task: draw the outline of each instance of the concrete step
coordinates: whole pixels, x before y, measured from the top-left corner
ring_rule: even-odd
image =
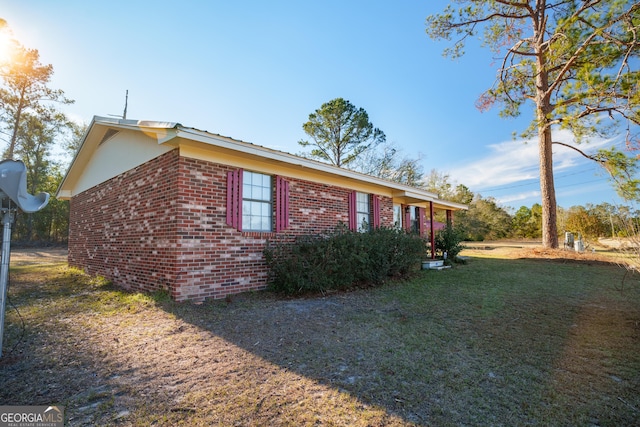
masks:
[[[444,264],[444,260],[428,260],[422,262],[422,269],[431,269],[440,270],[448,268],[450,268],[450,266],[445,266]]]

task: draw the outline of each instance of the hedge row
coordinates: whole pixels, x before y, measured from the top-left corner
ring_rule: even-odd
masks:
[[[353,232],[342,226],[324,234],[302,236],[289,243],[269,243],[265,250],[265,256],[270,272],[270,285],[273,290],[289,294],[324,291],[335,289],[342,289],[357,285],[366,284],[378,285],[391,278],[405,278],[420,268],[421,262],[425,258],[427,246],[426,241],[416,234],[389,228],[379,228],[367,233]]]

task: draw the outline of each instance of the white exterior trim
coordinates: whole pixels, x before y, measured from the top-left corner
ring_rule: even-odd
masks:
[[[405,203],[425,206],[432,202],[434,206],[442,209],[461,210],[469,209],[466,205],[438,199],[437,194],[302,157],[192,128],[184,127],[178,123],[126,120],[94,116],[78,150],[59,188],[56,197],[64,199],[68,199],[96,185],[144,163],[175,148],[181,148],[181,155],[198,152],[207,157],[210,151],[213,159],[215,152],[221,151],[241,157],[252,157],[256,161],[266,160],[267,163],[280,164],[285,169],[295,169],[308,176],[314,173],[339,179],[346,184],[357,182],[357,187],[374,187],[383,188],[394,198]],[[120,130],[121,134],[112,137],[100,145],[101,140],[108,129]],[[157,142],[156,148],[152,148],[147,142],[151,138]],[[210,150],[205,147],[214,147],[219,150]]]

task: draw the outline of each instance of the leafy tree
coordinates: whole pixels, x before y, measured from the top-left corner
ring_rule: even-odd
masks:
[[[313,147],[310,156],[317,159],[328,162],[339,167],[347,166],[368,149],[386,141],[386,136],[380,129],[374,127],[370,121],[367,112],[361,108],[357,108],[348,101],[341,98],[336,98],[324,104],[313,113],[309,114],[309,119],[302,127],[311,140],[302,140],[297,143],[304,147]]]
[[[462,226],[470,240],[495,240],[507,237],[511,231],[511,217],[505,209],[499,206],[494,198],[483,198],[479,195],[476,195],[469,205],[469,210],[465,212],[463,211],[456,216],[456,226]]]
[[[544,247],[558,248],[558,237],[556,221],[556,200],[553,176],[552,145],[561,143],[553,140],[553,130],[560,128],[570,129],[576,137],[573,144],[562,144],[600,163],[615,179],[628,185],[624,192],[630,196],[638,196],[637,181],[628,181],[628,171],[636,162],[614,149],[599,151],[597,155],[589,156],[574,145],[595,134],[606,134],[617,125],[616,121],[605,122],[606,117],[626,121],[629,128],[640,124],[640,74],[637,70],[640,44],[640,3],[629,0],[606,1],[598,0],[565,0],[552,2],[544,0],[456,0],[459,7],[447,6],[443,13],[427,17],[427,34],[434,39],[457,40],[444,53],[454,58],[463,54],[466,40],[483,30],[483,41],[500,59],[496,82],[478,101],[478,108],[485,109],[497,104],[502,107],[501,114],[507,117],[519,116],[523,105],[532,101],[535,117],[524,136],[538,135],[541,192],[543,213],[542,229]]]
[[[57,109],[55,104],[70,104],[75,102],[65,97],[64,92],[58,89],[52,89],[48,86],[53,74],[53,65],[42,65],[39,60],[39,52],[35,49],[27,49],[15,42],[15,48],[14,53],[10,61],[0,64],[2,76],[4,83],[0,89],[0,119],[4,124],[8,142],[4,157],[13,158],[15,153],[22,122],[27,114],[37,118],[42,122],[68,123],[67,117]]]
[[[14,239],[21,242],[33,241],[55,243],[65,242],[68,237],[69,213],[69,201],[56,199],[55,197],[51,197],[46,208],[36,213],[29,214],[19,213],[16,217],[16,222],[14,230]],[[64,176],[62,167],[54,163],[44,178],[39,184],[38,191],[43,191],[54,195]]]
[[[512,219],[512,233],[514,237],[536,239],[540,238],[542,234],[541,227],[542,229],[542,206],[539,204],[535,204],[530,208],[523,206],[517,210]]]
[[[20,127],[17,133],[16,157],[20,158],[25,164],[27,172],[27,191],[33,195],[42,191],[54,194],[60,181],[55,179],[56,173],[59,169],[58,165],[52,160],[51,153],[55,140],[65,126],[50,122],[46,123],[41,121],[36,117],[29,114],[24,114]],[[40,212],[18,215],[16,223],[16,238],[23,241],[32,240],[49,240],[52,231],[46,219],[47,214],[43,213],[51,208],[52,198],[46,210]]]
[[[466,204],[470,204],[476,195],[466,186],[462,184],[455,184],[455,182],[451,182],[449,174],[441,172],[433,168],[428,174],[423,177],[423,188],[428,191],[435,193],[440,198],[459,203]]]
[[[458,184],[455,189],[455,191],[451,197],[449,197],[449,200],[460,203],[465,204],[470,204],[473,200],[475,196],[473,192],[469,188],[462,184]]]
[[[439,198],[468,205],[468,210],[456,212],[454,222],[456,234],[461,234],[465,240],[475,240],[480,241],[488,239],[498,239],[508,236],[511,232],[511,218],[508,212],[497,204],[493,198],[484,199],[480,194],[474,194],[466,185],[452,183],[448,174],[432,169],[429,174],[424,177],[424,189],[437,194]],[[434,218],[438,221],[445,222],[446,216],[444,211],[437,211]]]
[[[512,220],[510,215],[507,210],[497,204],[494,198],[484,198],[479,194],[473,194],[466,186],[459,184],[449,200],[468,205],[468,211],[457,211],[454,220],[454,225],[458,232],[464,234],[464,240],[482,241],[487,239],[492,240],[504,238],[511,234],[511,226]],[[436,219],[440,221],[446,220],[441,213],[436,213]]]
[[[68,154],[72,160],[79,148],[85,133],[88,127],[87,123],[81,123],[69,122],[68,132],[62,145],[63,148]]]
[[[566,223],[567,230],[576,233],[580,233],[584,238],[591,239],[595,239],[603,235],[607,230],[607,224],[602,222],[591,208],[582,206],[574,206],[568,210],[567,222]]]
[[[424,189],[433,193],[438,194],[438,197],[444,199],[451,200],[454,194],[453,185],[450,181],[450,175],[432,168],[432,170],[423,178],[424,184]]]
[[[459,253],[464,249],[464,245],[462,243],[464,236],[462,229],[459,227],[455,227],[450,224],[446,224],[445,228],[437,232],[435,238],[435,245],[436,251],[442,255],[446,252],[448,259],[455,261]]]
[[[526,238],[530,237],[528,227],[531,216],[531,210],[525,206],[521,206],[514,215],[512,219],[512,231],[514,237],[522,238]]]
[[[628,206],[617,206],[611,214],[609,218],[611,229],[611,234],[606,233],[612,237],[624,237],[629,238],[630,242],[636,243],[640,244],[639,232],[640,228],[640,211],[639,211]],[[640,255],[639,258],[634,261],[636,266],[640,266]]]
[[[588,204],[585,206],[574,206],[567,210],[566,227],[567,231],[578,232],[587,238],[594,239],[607,236],[614,237],[621,232],[624,234],[624,227],[620,225],[629,223],[629,219],[636,215],[627,207],[619,207],[606,203],[596,205]]]
[[[69,131],[73,134],[74,128],[65,115],[55,107],[59,104],[68,104],[73,102],[65,97],[63,90],[55,90],[48,87],[53,73],[53,66],[39,63],[39,54],[37,50],[25,48],[11,37],[9,39],[13,55],[0,61],[0,73],[3,79],[0,88],[0,121],[5,132],[7,146],[4,157],[22,160],[27,168],[27,190],[33,194],[43,191],[52,194],[56,191],[62,179],[61,167],[52,159],[52,149],[55,143]],[[14,232],[17,240],[50,240],[61,241],[67,239],[68,229],[68,203],[51,198],[47,208],[35,214],[21,214],[17,216]],[[4,20],[0,19],[0,30],[6,37],[11,35]]]
[[[421,157],[415,158],[401,157],[401,153],[399,149],[395,148],[393,144],[387,142],[375,148],[363,152],[352,164],[352,169],[369,175],[378,177],[392,181],[419,188],[423,187],[422,177],[423,173],[422,167],[419,163]]]

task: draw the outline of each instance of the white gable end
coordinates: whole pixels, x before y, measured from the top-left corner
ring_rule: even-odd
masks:
[[[108,137],[102,139],[93,154],[83,166],[84,172],[76,183],[73,194],[78,194],[92,187],[119,175],[174,149],[174,147],[165,145],[159,145],[155,137],[148,136],[141,132],[126,130],[120,130],[110,135],[104,134]]]

